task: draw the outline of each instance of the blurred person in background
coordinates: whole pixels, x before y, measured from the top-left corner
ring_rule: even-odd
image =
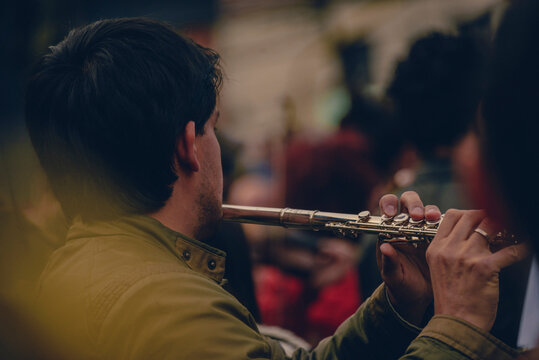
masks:
[[[417,151],[420,161],[413,184],[399,191],[403,192],[410,190],[418,192],[424,201],[438,205],[442,212],[452,208],[465,209],[469,207],[463,195],[462,186],[453,169],[452,158],[455,146],[468,130],[476,115],[482,89],[486,56],[481,45],[469,37],[433,33],[413,43],[406,59],[398,64],[391,85],[386,93],[391,101],[402,132],[403,141]]]
[[[394,187],[392,176],[409,153],[404,146],[399,122],[388,109],[386,101],[377,101],[352,93],[352,100],[351,109],[341,122],[341,131],[349,131],[362,134],[368,139],[370,165],[377,177],[376,183],[370,187],[364,208],[376,213],[378,200],[383,194],[393,191]],[[363,234],[360,239],[361,249],[358,265],[360,277],[360,286],[362,294],[370,294],[378,287],[382,280],[379,273],[376,260],[377,236],[369,234]]]
[[[536,221],[537,187],[539,170],[537,158],[539,149],[536,143],[536,138],[539,131],[539,113],[537,105],[538,96],[537,87],[539,80],[539,49],[536,42],[539,37],[539,2],[526,0],[513,2],[503,19],[497,31],[488,74],[488,81],[477,124],[461,144],[457,155],[459,166],[459,172],[467,184],[468,194],[476,206],[483,207],[496,222],[503,225],[522,238],[529,239],[534,249],[535,257],[528,276],[522,274],[511,281],[527,285],[524,307],[521,315],[515,314],[520,320],[517,345],[526,348],[536,348],[532,354],[528,354],[527,358],[539,359],[539,269],[537,262],[539,251],[539,234]]]
[[[304,231],[288,231],[280,237],[267,238],[266,255],[263,262],[274,266],[258,266],[257,286],[263,321],[290,329],[313,344],[333,333],[340,323],[353,314],[366,295],[372,293],[381,283],[375,256],[371,256],[370,263],[374,268],[369,270],[364,278],[357,271],[358,263],[364,248],[368,245],[375,249],[376,241],[368,244]],[[282,188],[284,205],[288,207],[348,213],[354,213],[371,208],[373,189],[386,178],[398,153],[398,141],[390,141],[391,137],[398,138],[391,117],[380,105],[356,96],[349,112],[342,121],[339,129],[334,133],[320,140],[292,139],[284,152],[284,178]]]
[[[290,329],[313,344],[333,333],[340,323],[351,315],[361,302],[357,274],[353,271],[358,253],[357,245],[348,241],[300,231],[287,231],[282,239],[269,239],[267,262],[277,267],[258,268],[265,275],[258,277],[258,296],[261,306],[263,319],[268,323],[281,326]],[[375,174],[363,169],[367,161],[368,150],[361,136],[351,133],[341,133],[321,141],[292,141],[285,150],[284,195],[284,203],[287,207],[333,211],[342,211],[366,203],[366,190],[376,182]],[[358,203],[352,205],[353,199],[357,199]]]

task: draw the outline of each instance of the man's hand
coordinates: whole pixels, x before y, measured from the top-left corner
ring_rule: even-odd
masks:
[[[377,249],[377,259],[382,278],[387,285],[389,298],[396,310],[408,321],[417,325],[420,324],[427,308],[432,301],[432,289],[430,283],[430,275],[425,256],[426,245],[421,245],[416,248],[410,245],[392,245],[388,243],[382,243]],[[434,205],[424,206],[416,192],[404,192],[400,200],[400,211],[409,214],[412,219],[417,220],[426,219],[430,221],[435,221],[439,219],[441,214],[438,208]],[[398,198],[394,195],[386,195],[381,198],[379,203],[382,214],[389,216],[397,215],[399,207]]]
[[[528,254],[524,244],[510,246],[493,253],[489,248],[489,239],[493,238],[500,229],[488,219],[483,211],[477,210],[462,211],[458,210],[450,210],[444,215],[444,219],[426,253],[427,260],[429,267],[434,298],[435,314],[453,315],[489,332],[495,320],[499,294],[499,273],[502,268],[524,258]]]

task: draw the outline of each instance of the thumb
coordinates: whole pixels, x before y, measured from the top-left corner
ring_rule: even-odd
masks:
[[[381,262],[381,272],[383,276],[388,278],[392,278],[396,275],[399,265],[398,258],[398,254],[394,247],[388,243],[380,244]]]

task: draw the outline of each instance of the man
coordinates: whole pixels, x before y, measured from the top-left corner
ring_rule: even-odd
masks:
[[[214,130],[218,119],[217,94],[221,79],[216,54],[178,35],[166,25],[144,19],[102,20],[74,31],[44,57],[33,72],[27,91],[27,123],[34,146],[65,213],[72,222],[65,245],[53,253],[41,276],[38,300],[44,332],[50,335],[51,352],[60,352],[59,357],[85,359],[103,358],[120,359],[176,358],[187,359],[285,359],[285,354],[278,344],[260,335],[251,314],[222,288],[225,253],[199,240],[207,238],[220,216],[222,181],[218,145]],[[453,274],[462,274],[462,260],[447,261],[440,256],[443,272],[433,279],[435,307],[439,312],[414,341],[421,329],[417,327],[432,299],[428,272],[421,260],[385,244],[381,248],[382,274],[388,286],[382,285],[360,309],[339,328],[334,336],[322,341],[311,353],[300,349],[292,357],[296,359],[398,358],[407,350],[415,358],[461,358],[486,351],[498,358],[508,358],[514,353],[487,333],[492,306],[487,306],[479,318],[469,299],[459,297],[460,290],[451,280]],[[482,290],[485,279],[495,278],[500,267],[515,260],[511,251],[494,253],[496,263],[491,266],[478,265],[481,276],[467,272],[462,279]],[[441,215],[436,207],[424,208],[416,193],[406,193],[401,199],[402,208],[415,219],[437,219]],[[483,304],[491,305],[496,299],[497,284],[491,280]],[[390,199],[390,204],[382,204],[386,213],[397,212],[396,199]],[[480,234],[472,233],[478,250],[485,250]],[[450,217],[456,221],[465,215],[456,212]],[[484,215],[473,213],[473,221],[478,222]],[[463,259],[470,254],[459,252]]]

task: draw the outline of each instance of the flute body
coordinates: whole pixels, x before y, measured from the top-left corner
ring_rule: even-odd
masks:
[[[423,221],[416,221],[410,218],[408,214],[402,213],[394,217],[380,216],[372,216],[369,211],[363,211],[358,214],[350,214],[286,208],[276,208],[229,205],[223,205],[223,221],[280,226],[290,228],[332,232],[338,236],[356,239],[363,233],[370,233],[377,234],[382,241],[394,243],[429,243],[434,237],[441,219],[435,222]]]
[[[229,205],[222,205],[223,213],[223,221],[278,226],[289,228],[332,232],[338,236],[357,240],[362,233],[377,234],[382,242],[409,244],[417,245],[421,243],[429,244],[436,235],[439,226],[443,219],[443,214],[439,220],[434,222],[422,220],[417,222],[404,212],[393,217],[371,215],[369,211],[363,211],[357,214],[353,214],[326,212],[315,210],[306,210],[286,208],[277,208]],[[501,232],[488,239],[491,245],[502,243],[509,244],[518,242],[513,235],[506,232]]]

